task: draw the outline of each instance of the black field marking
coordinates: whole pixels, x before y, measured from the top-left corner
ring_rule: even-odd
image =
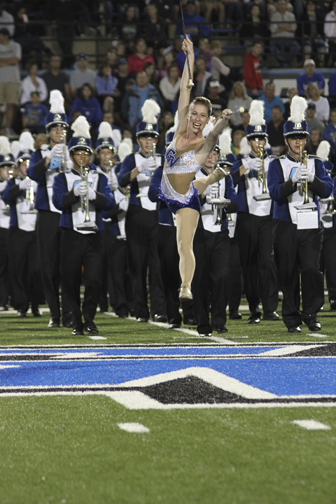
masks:
[[[303,350],[297,353],[290,354],[292,355],[290,356],[297,357],[303,357],[307,356],[312,357],[316,356],[321,357],[332,357],[336,356],[336,343],[325,344],[325,342],[318,348],[311,348],[307,350]]]

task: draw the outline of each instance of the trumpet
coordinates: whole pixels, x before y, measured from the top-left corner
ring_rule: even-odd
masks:
[[[36,211],[34,208],[35,200],[35,196],[34,185],[33,180],[31,180],[27,175],[26,179],[30,182],[28,189],[26,189],[26,193],[25,202],[26,200],[27,211],[23,213],[36,213]],[[29,166],[29,159],[25,159],[27,169]]]
[[[81,198],[81,211],[85,214],[84,218],[84,222],[80,225],[76,226],[78,230],[94,231],[98,231],[98,227],[95,223],[91,221],[89,211],[89,197],[88,193],[89,189],[88,180],[89,167],[83,167],[82,161],[80,161],[80,166],[81,182],[85,182],[87,189],[86,193]]]
[[[256,139],[258,156],[261,159],[262,163],[262,167],[261,174],[258,170],[258,186],[259,188],[261,183],[262,187],[262,194],[266,194],[267,193],[266,180],[265,172],[264,153],[264,149],[263,145],[259,145],[259,141],[257,137]]]
[[[301,180],[299,191],[300,196],[302,196],[304,191],[305,192],[304,203],[309,203],[308,188],[308,179],[305,179],[304,184],[303,184]],[[306,169],[307,167],[307,151],[303,151],[303,142],[300,142],[300,164],[305,166]]]
[[[66,133],[66,129],[59,126],[59,142],[62,146],[62,154],[59,159],[59,171],[60,173],[64,173],[68,172],[67,163],[67,154]]]

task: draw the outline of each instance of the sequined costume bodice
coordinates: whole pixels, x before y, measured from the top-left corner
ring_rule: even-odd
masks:
[[[201,165],[197,162],[195,152],[194,150],[187,151],[179,155],[176,149],[176,137],[170,144],[167,149],[165,156],[164,173],[169,174],[197,173],[201,169]]]

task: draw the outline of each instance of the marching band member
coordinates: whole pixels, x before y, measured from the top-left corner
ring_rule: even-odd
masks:
[[[36,227],[37,213],[34,207],[34,203],[37,184],[27,176],[27,168],[32,151],[29,147],[24,145],[18,155],[16,163],[18,176],[9,180],[2,195],[3,201],[10,206],[10,224],[8,242],[8,247],[10,259],[10,274],[13,299],[12,303],[17,312],[18,317],[26,317],[30,301],[33,317],[40,317],[41,313],[38,306],[42,292],[37,250]],[[21,137],[24,135],[32,147],[34,141],[30,133],[26,132],[20,136],[20,141],[25,140]]]
[[[39,258],[44,293],[50,312],[49,328],[60,327],[60,302],[59,298],[60,276],[60,243],[61,239],[60,216],[61,212],[55,207],[52,201],[52,190],[54,177],[61,171],[66,171],[69,157],[66,145],[66,138],[68,125],[64,107],[64,99],[60,91],[52,90],[50,94],[50,111],[46,119],[46,128],[50,143],[33,153],[27,173],[30,178],[37,182],[37,190],[35,207],[38,211],[37,234]],[[72,327],[72,322],[69,304],[62,291],[62,322],[64,327]]]
[[[121,318],[126,318],[129,313],[132,317],[134,313],[132,286],[132,280],[130,272],[127,247],[127,240],[125,228],[126,218],[129,202],[129,186],[125,188],[121,188],[118,184],[118,177],[121,165],[126,156],[132,154],[132,143],[129,139],[125,139],[119,144],[118,151],[118,157],[120,161],[113,169],[112,191],[117,204],[107,213],[108,217],[106,221],[108,237],[107,257],[109,270],[112,278],[112,282],[114,298],[113,307],[117,316]]]
[[[325,275],[329,301],[331,310],[336,310],[336,259],[335,255],[336,245],[336,224],[335,201],[332,193],[327,199],[319,199],[320,204],[321,218],[323,225],[323,239],[320,262],[320,269]],[[329,155],[331,148],[329,141],[322,140],[319,145],[316,153],[317,157],[322,159],[324,166],[334,181],[335,173],[333,163],[329,159]]]
[[[202,335],[211,335],[213,329],[219,334],[228,332],[226,325],[226,308],[228,304],[230,291],[230,246],[227,214],[237,211],[236,196],[231,177],[225,177],[207,188],[204,194],[205,198],[204,204],[202,204],[199,225],[202,231],[204,255],[201,268],[196,267],[193,285],[195,312],[198,318],[197,332]],[[201,171],[196,174],[196,179],[211,174],[218,163],[229,170],[232,166],[232,162],[227,157],[219,158],[220,148],[215,146]],[[209,319],[209,306],[211,302],[211,325]]]
[[[115,173],[115,166],[117,162],[117,158],[116,149],[119,138],[114,134],[119,130],[113,129],[108,122],[104,121],[99,124],[95,153],[97,160],[97,169],[98,173],[102,173],[107,176],[113,194],[113,186],[117,186],[117,181]],[[102,233],[102,285],[100,301],[99,300],[100,311],[104,312],[108,312],[108,302],[107,293],[109,290],[109,295],[110,305],[113,306],[114,302],[113,300],[114,296],[112,283],[113,281],[110,270],[108,267],[108,255],[107,251],[109,238],[110,238],[109,223],[104,220],[105,229]]]
[[[98,329],[94,322],[101,286],[101,232],[104,228],[101,211],[111,209],[115,202],[106,176],[97,172],[95,165],[89,163],[92,152],[92,144],[89,131],[90,127],[84,116],[79,116],[72,126],[74,134],[68,145],[72,167],[70,172],[60,173],[54,178],[52,202],[62,212],[60,224],[63,230],[61,242],[61,261],[62,291],[66,293],[71,308],[73,319],[73,335],[83,335],[83,330],[90,334],[98,334]],[[84,265],[85,287],[84,300],[81,308],[80,296],[81,274]],[[82,311],[84,319],[84,325],[82,319]]]
[[[158,222],[157,205],[148,199],[148,191],[151,175],[157,167],[162,165],[162,156],[155,153],[158,139],[158,131],[157,118],[160,108],[154,100],[145,100],[142,110],[143,120],[136,125],[136,134],[139,151],[126,157],[121,165],[118,178],[120,186],[125,189],[130,183],[129,204],[126,215],[126,230],[128,254],[133,285],[134,307],[135,316],[138,322],[147,322],[149,317],[147,302],[147,270],[149,269],[150,312],[154,321],[166,322],[165,304],[158,251]]]
[[[310,331],[317,331],[321,329],[321,325],[317,319],[317,314],[323,305],[324,301],[323,275],[319,268],[319,263],[323,233],[318,198],[327,198],[332,192],[332,181],[325,169],[322,160],[314,156],[306,156],[304,149],[309,136],[307,124],[305,120],[306,100],[301,97],[295,96],[291,103],[289,118],[283,127],[285,140],[288,150],[287,155],[275,159],[270,163],[268,173],[268,184],[270,195],[274,201],[273,218],[274,252],[283,294],[282,314],[283,320],[289,332],[300,333],[302,322],[306,323]],[[300,313],[300,278],[301,276],[302,309]]]
[[[260,323],[261,311],[258,305],[261,299],[263,310],[263,320],[278,321],[280,316],[275,312],[278,302],[278,290],[276,269],[272,257],[272,230],[271,199],[267,191],[266,178],[270,160],[264,149],[267,137],[267,128],[264,118],[264,105],[262,101],[253,100],[250,107],[250,122],[245,129],[247,141],[251,148],[251,153],[234,164],[231,170],[232,178],[235,186],[238,186],[238,202],[237,231],[240,253],[240,257],[244,279],[246,297],[249,305],[250,313],[248,320],[249,325]]]
[[[3,136],[0,136],[0,255],[1,259],[0,264],[0,311],[8,311],[9,283],[10,280],[8,272],[9,261],[8,246],[8,238],[10,222],[9,208],[3,200],[2,198],[2,194],[6,187],[8,180],[14,177],[15,161],[11,151],[11,146],[7,137]]]
[[[180,300],[192,299],[191,285],[195,269],[195,257],[193,251],[193,244],[195,232],[199,221],[200,207],[199,194],[203,193],[207,186],[217,181],[228,174],[223,169],[218,167],[210,175],[194,180],[195,175],[206,161],[217,142],[218,136],[226,126],[232,111],[224,110],[205,140],[203,136],[203,131],[209,121],[211,113],[211,104],[209,100],[203,97],[198,97],[190,104],[191,86],[189,82],[194,69],[194,57],[193,44],[187,36],[182,43],[182,48],[188,58],[185,64],[181,81],[180,94],[178,106],[178,124],[173,140],[167,149],[160,191],[160,198],[166,202],[170,210],[176,214],[177,243],[180,260],[179,265],[181,279]]]

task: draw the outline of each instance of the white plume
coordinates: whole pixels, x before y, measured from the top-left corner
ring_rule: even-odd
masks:
[[[328,160],[331,147],[330,143],[328,141],[324,140],[322,141],[321,141],[317,149],[316,154],[318,157],[322,159],[322,161],[326,161]]]
[[[243,137],[240,143],[240,154],[244,156],[246,156],[250,154],[251,150],[250,144],[249,146],[247,142],[247,137]]]
[[[115,128],[113,128],[112,131],[112,136],[113,142],[115,147],[118,147],[121,141],[121,133],[119,129]]]
[[[83,137],[87,139],[91,138],[90,133],[90,126],[85,116],[81,115],[74,122],[71,127],[74,133],[73,136],[76,137]]]
[[[131,139],[124,139],[120,144],[118,148],[118,156],[121,162],[125,159],[125,157],[132,153],[133,149],[132,143]],[[131,142],[131,146],[130,144]]]
[[[22,151],[27,152],[30,150],[33,151],[35,150],[34,145],[34,139],[31,133],[26,131],[27,132],[23,132],[20,136],[19,141],[21,148]]]
[[[98,139],[107,137],[108,138],[112,138],[112,128],[110,124],[108,122],[104,121],[100,123],[98,131]]]
[[[220,151],[221,155],[226,155],[232,153],[231,148],[232,139],[231,138],[231,128],[228,127],[224,129],[224,131],[220,134],[219,139],[219,143]]]
[[[152,99],[147,99],[144,103],[141,109],[142,116],[144,122],[152,124],[157,124],[158,119],[157,117],[161,111],[160,107],[156,101]]]
[[[252,126],[263,125],[265,124],[264,115],[264,102],[261,100],[253,100],[251,103],[249,111],[250,117],[250,119],[249,124]]]
[[[299,123],[305,120],[305,112],[307,108],[308,104],[304,97],[294,96],[291,103],[290,108],[290,116],[288,120],[293,122],[294,123]]]
[[[0,136],[0,155],[12,154],[11,148],[11,145],[7,137],[5,136]]]
[[[49,102],[51,106],[50,107],[50,112],[55,114],[56,113],[60,113],[64,114],[65,113],[64,104],[64,98],[62,94],[59,90],[52,90],[50,93],[50,97]]]
[[[19,141],[17,140],[16,140],[11,143],[11,152],[16,160],[19,153],[22,149],[21,150],[21,145]]]

